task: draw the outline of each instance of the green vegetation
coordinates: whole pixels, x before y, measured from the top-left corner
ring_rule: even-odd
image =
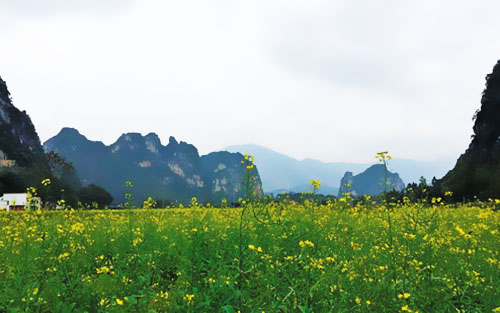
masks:
[[[499,309],[500,273],[500,214],[494,202],[455,206],[440,204],[375,205],[369,202],[353,206],[343,202],[320,205],[309,202],[302,204],[286,202],[245,208],[254,214],[242,214],[242,208],[232,209],[203,208],[114,210],[108,211],[52,211],[0,213],[0,311],[19,312],[85,312],[238,312],[413,312],[491,312]]]
[[[102,209],[107,206],[111,204],[113,200],[112,196],[105,190],[102,187],[93,184],[83,187],[79,191],[79,199],[82,205],[87,208],[96,208]]]
[[[443,190],[451,190],[454,194],[453,196],[456,201],[471,200],[477,197],[483,200],[500,196],[500,92],[500,60],[494,67],[492,73],[486,76],[486,87],[483,93],[481,101],[481,109],[474,114],[475,123],[473,128],[474,132],[470,146],[464,154],[460,156],[455,167],[444,177],[440,180],[435,185]]]

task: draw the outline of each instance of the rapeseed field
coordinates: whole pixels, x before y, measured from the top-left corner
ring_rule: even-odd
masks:
[[[208,208],[197,205],[191,208],[145,209],[90,211],[86,210],[6,212],[0,213],[0,311],[7,312],[500,312],[500,213],[495,202],[454,205],[435,203],[376,204],[369,202],[355,205],[347,201],[325,203],[284,201],[280,203],[247,205],[243,208]]]

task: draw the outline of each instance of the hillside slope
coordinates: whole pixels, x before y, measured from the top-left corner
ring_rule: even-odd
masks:
[[[443,191],[449,190],[453,192],[454,200],[472,199],[476,196],[481,199],[496,198],[500,198],[500,61],[498,61],[494,67],[492,73],[486,76],[486,86],[483,92],[481,100],[481,107],[474,116],[475,122],[473,128],[474,133],[470,144],[467,150],[459,157],[454,168],[447,173],[438,183]]]
[[[25,111],[21,111],[14,106],[5,81],[0,78],[0,158],[2,162],[0,166],[0,194],[25,192],[27,187],[36,187],[43,200],[53,203],[58,200],[65,199],[69,204],[76,205],[77,191],[80,187],[80,183],[73,166],[55,154],[46,155],[31,119]],[[48,178],[53,183],[48,187],[42,186],[41,181]]]

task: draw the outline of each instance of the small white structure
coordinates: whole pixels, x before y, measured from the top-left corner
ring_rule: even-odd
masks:
[[[26,207],[28,201],[27,200],[27,193],[11,193],[9,194],[5,194],[1,197],[0,198],[0,210],[4,210],[8,211],[13,210],[24,210]],[[38,198],[34,198],[36,199],[32,199],[38,204],[37,206],[38,208],[40,202]],[[37,199],[38,201],[34,200]]]

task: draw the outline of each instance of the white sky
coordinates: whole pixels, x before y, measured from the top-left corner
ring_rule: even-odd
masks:
[[[450,0],[386,1],[315,1],[246,1],[224,0],[215,1],[107,0],[0,0],[0,75],[6,80],[16,106],[30,115],[43,142],[54,135],[65,125],[76,128],[89,139],[112,143],[124,132],[157,132],[165,145],[170,135],[193,144],[204,154],[234,144],[259,144],[300,159],[307,157],[328,161],[349,161],[372,162],[377,151],[389,150],[394,157],[421,160],[458,157],[467,147],[472,133],[472,116],[479,107],[485,77],[500,57],[500,0],[465,1]]]

